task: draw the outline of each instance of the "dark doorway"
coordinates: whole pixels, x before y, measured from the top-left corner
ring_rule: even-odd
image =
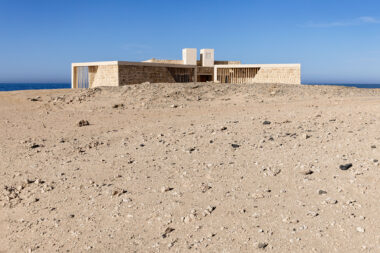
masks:
[[[199,75],[198,78],[198,82],[203,82],[212,81],[212,75]]]

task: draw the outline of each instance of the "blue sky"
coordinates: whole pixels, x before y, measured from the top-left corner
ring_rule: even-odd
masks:
[[[215,59],[240,60],[244,63],[302,63],[302,79],[304,83],[380,83],[380,0],[269,0],[225,1],[221,0],[207,1],[154,0],[150,1],[110,0],[0,0],[0,82],[70,82],[70,62],[116,60],[140,61],[153,57],[158,58],[181,59],[181,49],[185,47],[208,48],[215,48]]]

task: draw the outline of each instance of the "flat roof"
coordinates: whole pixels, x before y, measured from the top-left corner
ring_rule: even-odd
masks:
[[[294,67],[301,67],[301,64],[297,64],[299,63],[295,64],[238,64],[220,65],[214,65],[214,67],[219,68],[260,68],[264,68],[266,67],[271,68]]]
[[[127,65],[146,66],[166,67],[185,68],[194,68],[198,67],[196,65],[176,64],[161,63],[145,62],[139,62],[121,61],[101,61],[97,62],[88,62],[72,63],[72,67],[87,66],[116,65]]]

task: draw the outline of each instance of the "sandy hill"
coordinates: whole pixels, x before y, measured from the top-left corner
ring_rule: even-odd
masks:
[[[186,84],[145,84],[114,88],[99,88],[87,90],[57,90],[0,92],[0,252],[193,252],[380,252],[380,198],[380,90],[372,90],[329,86]]]

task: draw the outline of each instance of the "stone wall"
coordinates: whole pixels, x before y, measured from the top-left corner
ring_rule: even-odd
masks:
[[[100,86],[118,86],[119,84],[118,65],[100,65],[98,66],[90,66],[89,69],[88,73],[89,77],[89,87],[92,88]]]
[[[297,84],[301,84],[301,72],[300,65],[294,64],[282,64],[280,65],[239,65],[235,67],[232,65],[223,68],[221,67],[217,68],[217,74],[216,78],[218,82],[225,83],[276,83]]]
[[[191,68],[182,68],[150,66],[126,65],[119,65],[119,85],[137,84],[145,82],[158,83],[164,83],[185,82],[186,80],[183,75],[188,75],[192,80],[194,75],[194,70]]]
[[[213,77],[214,72],[214,68],[212,67],[204,67],[198,66],[197,69],[197,74],[200,75],[212,75]]]
[[[261,67],[257,74],[256,75],[253,80],[253,82],[258,83],[276,83],[297,84],[301,84],[301,71],[299,67]]]

